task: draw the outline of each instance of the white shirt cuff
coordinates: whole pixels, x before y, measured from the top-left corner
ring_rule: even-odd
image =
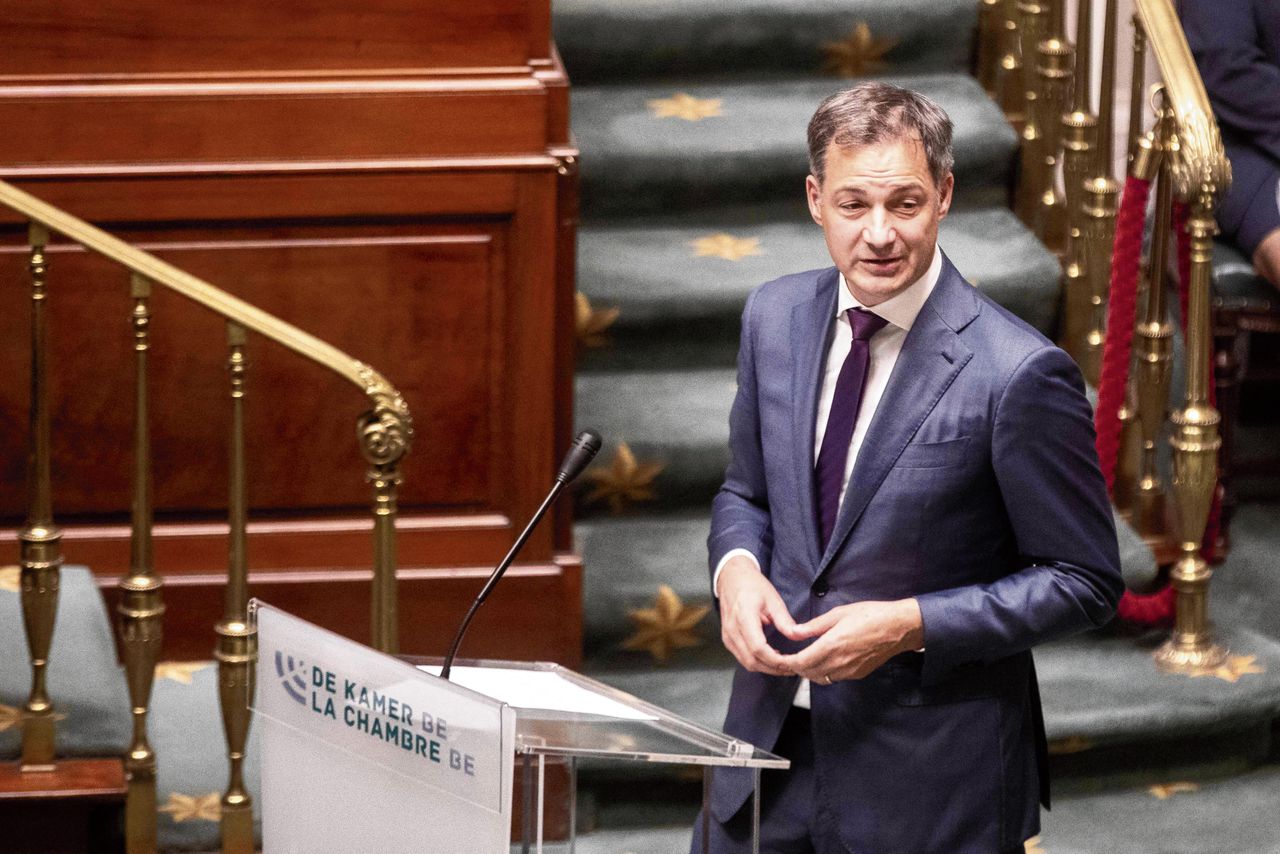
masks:
[[[755,564],[757,569],[762,571],[758,560],[753,553],[746,549],[742,548],[735,548],[726,553],[719,561],[713,573],[712,582],[713,597],[719,598],[718,587],[718,583],[721,572],[728,561],[732,558],[738,556],[742,556],[747,558]]]

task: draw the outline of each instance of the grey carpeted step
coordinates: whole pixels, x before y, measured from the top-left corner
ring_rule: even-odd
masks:
[[[1275,854],[1280,851],[1280,824],[1273,819],[1280,810],[1280,766],[1268,765],[1237,776],[1223,777],[1172,776],[1149,774],[1144,779],[1122,789],[1108,789],[1056,798],[1051,811],[1042,814],[1042,830],[1036,851],[1046,854],[1164,854],[1204,854],[1209,851],[1224,854]]]
[[[583,370],[692,365],[733,364],[742,308],[749,292],[761,283],[786,274],[832,264],[821,233],[804,206],[779,205],[584,226],[579,233],[578,285],[596,309],[619,309],[604,346],[584,351]],[[1060,302],[1060,268],[1056,259],[1006,208],[955,211],[942,221],[939,243],[957,268],[979,289],[1047,335],[1053,333]],[[738,242],[743,254],[735,259],[699,253],[699,241],[725,234]]]
[[[645,654],[622,650],[620,645],[634,630],[629,614],[635,609],[651,606],[659,586],[668,585],[686,605],[697,607],[711,605],[706,545],[710,524],[707,504],[680,513],[589,518],[575,525],[576,547],[589,569],[583,581],[584,635],[586,653],[599,667],[650,666],[653,660]],[[1130,588],[1141,588],[1156,575],[1156,564],[1149,548],[1126,522],[1116,518],[1122,565]],[[1250,618],[1266,610],[1261,603],[1275,600],[1272,596],[1251,602],[1251,593],[1273,593],[1278,586],[1260,565],[1255,571],[1228,573],[1228,578],[1236,578],[1230,609],[1248,627]],[[696,628],[696,636],[711,647],[719,646],[719,622],[713,609]],[[679,653],[679,661],[689,663],[691,653]],[[1240,576],[1253,577],[1254,585],[1248,585]]]
[[[704,207],[718,203],[758,203],[803,198],[803,183],[807,170],[805,128],[820,100],[848,83],[828,79],[784,81],[656,84],[576,87],[572,92],[573,127],[581,150],[581,188],[584,214],[624,216]],[[949,113],[955,126],[957,198],[968,207],[1006,204],[1017,138],[1000,111],[973,79],[956,73],[891,78],[894,82],[916,89],[937,100]],[[719,102],[720,114],[696,121],[656,117],[648,102],[673,97],[678,93]]]
[[[1273,820],[1280,808],[1280,767],[1271,764],[1234,776],[1148,774],[1123,787],[1055,795],[1052,811],[1041,812],[1041,833],[1026,845],[1028,853],[1045,854],[1275,854],[1280,851],[1280,826]],[[617,816],[605,816],[605,821],[628,821],[627,825],[607,825],[579,836],[575,850],[581,854],[687,854],[698,797],[697,792],[682,786],[671,794],[684,805],[683,822],[671,806],[655,805]],[[551,854],[567,854],[568,846],[543,848]]]
[[[694,506],[705,509],[722,480],[728,460],[728,416],[737,385],[734,368],[693,368],[678,370],[635,372],[596,371],[577,375],[575,417],[580,429],[596,429],[606,440],[593,472],[602,470],[610,464],[620,443],[626,443],[639,463],[663,466],[652,482],[653,501],[628,503],[623,509],[631,512],[665,508]],[[581,518],[610,509],[606,498],[593,499],[596,490],[588,484],[578,492]]]
[[[816,0],[801,3],[785,0],[736,0],[731,4],[697,0],[555,0],[553,7],[555,40],[574,84],[704,74],[772,72],[781,75],[821,73],[828,59],[827,44],[847,39],[860,22],[870,27],[869,61],[880,57],[887,69],[897,73],[967,69],[972,56],[977,4],[969,0]]]
[[[642,667],[652,666],[653,659],[641,652],[628,653],[620,649],[621,642],[631,634],[633,626],[627,615],[634,609],[651,606],[659,586],[668,585],[686,604],[697,607],[711,604],[706,545],[710,519],[704,507],[698,512],[680,515],[609,518],[595,518],[575,525],[576,544],[589,571],[583,574],[584,637],[587,655],[614,668],[628,663]],[[698,638],[712,647],[719,647],[719,627],[714,610],[697,627]],[[679,653],[680,661],[687,661],[690,653]]]
[[[132,723],[124,677],[118,666],[109,613],[91,570],[82,566],[66,566],[61,570],[59,602],[47,672],[48,688],[57,718],[56,747],[59,756],[106,756],[119,754],[126,748]],[[28,650],[21,612],[17,566],[0,567],[0,649],[4,654],[0,666],[0,705],[9,709],[0,709],[0,759],[14,758],[20,754],[21,727],[13,716],[25,705],[31,684]]]
[[[1211,676],[1196,678],[1156,671],[1150,653],[1167,632],[1153,633],[1138,642],[1124,633],[1096,632],[1037,647],[1035,659],[1049,740],[1076,754],[1116,745],[1148,744],[1154,746],[1189,737],[1201,738],[1250,730],[1280,717],[1280,644],[1254,632],[1239,630],[1221,633],[1235,656],[1252,656],[1246,673],[1233,682]],[[587,662],[583,668],[590,676],[703,725],[718,729],[727,709],[733,662],[709,640],[707,647],[682,654],[665,667],[643,667],[610,653]],[[1087,757],[1074,756],[1076,767],[1087,766]]]

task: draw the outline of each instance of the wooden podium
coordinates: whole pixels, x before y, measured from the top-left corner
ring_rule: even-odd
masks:
[[[175,4],[149,0],[111,0],[96,4],[5,0],[0,59],[0,176],[289,321],[382,371],[406,395],[418,432],[404,467],[399,538],[401,649],[413,653],[440,653],[468,603],[548,488],[571,432],[576,154],[569,139],[567,80],[551,43],[549,0],[225,0]],[[249,351],[248,405],[251,591],[362,642],[369,637],[370,495],[354,431],[361,396],[281,349],[257,342]],[[90,564],[110,593],[127,566],[132,420],[128,279],[108,264],[54,243],[48,254],[54,434],[54,506],[68,562]],[[158,292],[151,319],[157,570],[165,579],[165,658],[209,657],[226,564],[227,422],[224,333],[217,318]],[[570,553],[568,513],[536,534],[474,628],[465,655],[579,662],[581,636],[580,561]],[[13,533],[24,516],[28,345],[24,224],[7,212],[0,220],[0,273],[6,307],[0,318],[0,441],[0,509],[7,537],[0,563],[17,559]]]

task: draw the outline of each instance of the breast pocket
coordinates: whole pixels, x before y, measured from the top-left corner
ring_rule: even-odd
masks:
[[[907,444],[894,466],[898,468],[937,468],[955,465],[963,461],[969,448],[970,438],[966,436],[937,442]]]

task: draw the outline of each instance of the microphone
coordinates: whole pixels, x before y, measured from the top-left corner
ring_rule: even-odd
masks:
[[[444,661],[440,675],[444,679],[449,679],[453,662],[470,622],[522,548],[534,528],[565,486],[580,475],[601,448],[601,440],[598,434],[586,429],[575,438],[560,465],[553,486],[534,515],[507,554],[490,576],[459,626]]]

